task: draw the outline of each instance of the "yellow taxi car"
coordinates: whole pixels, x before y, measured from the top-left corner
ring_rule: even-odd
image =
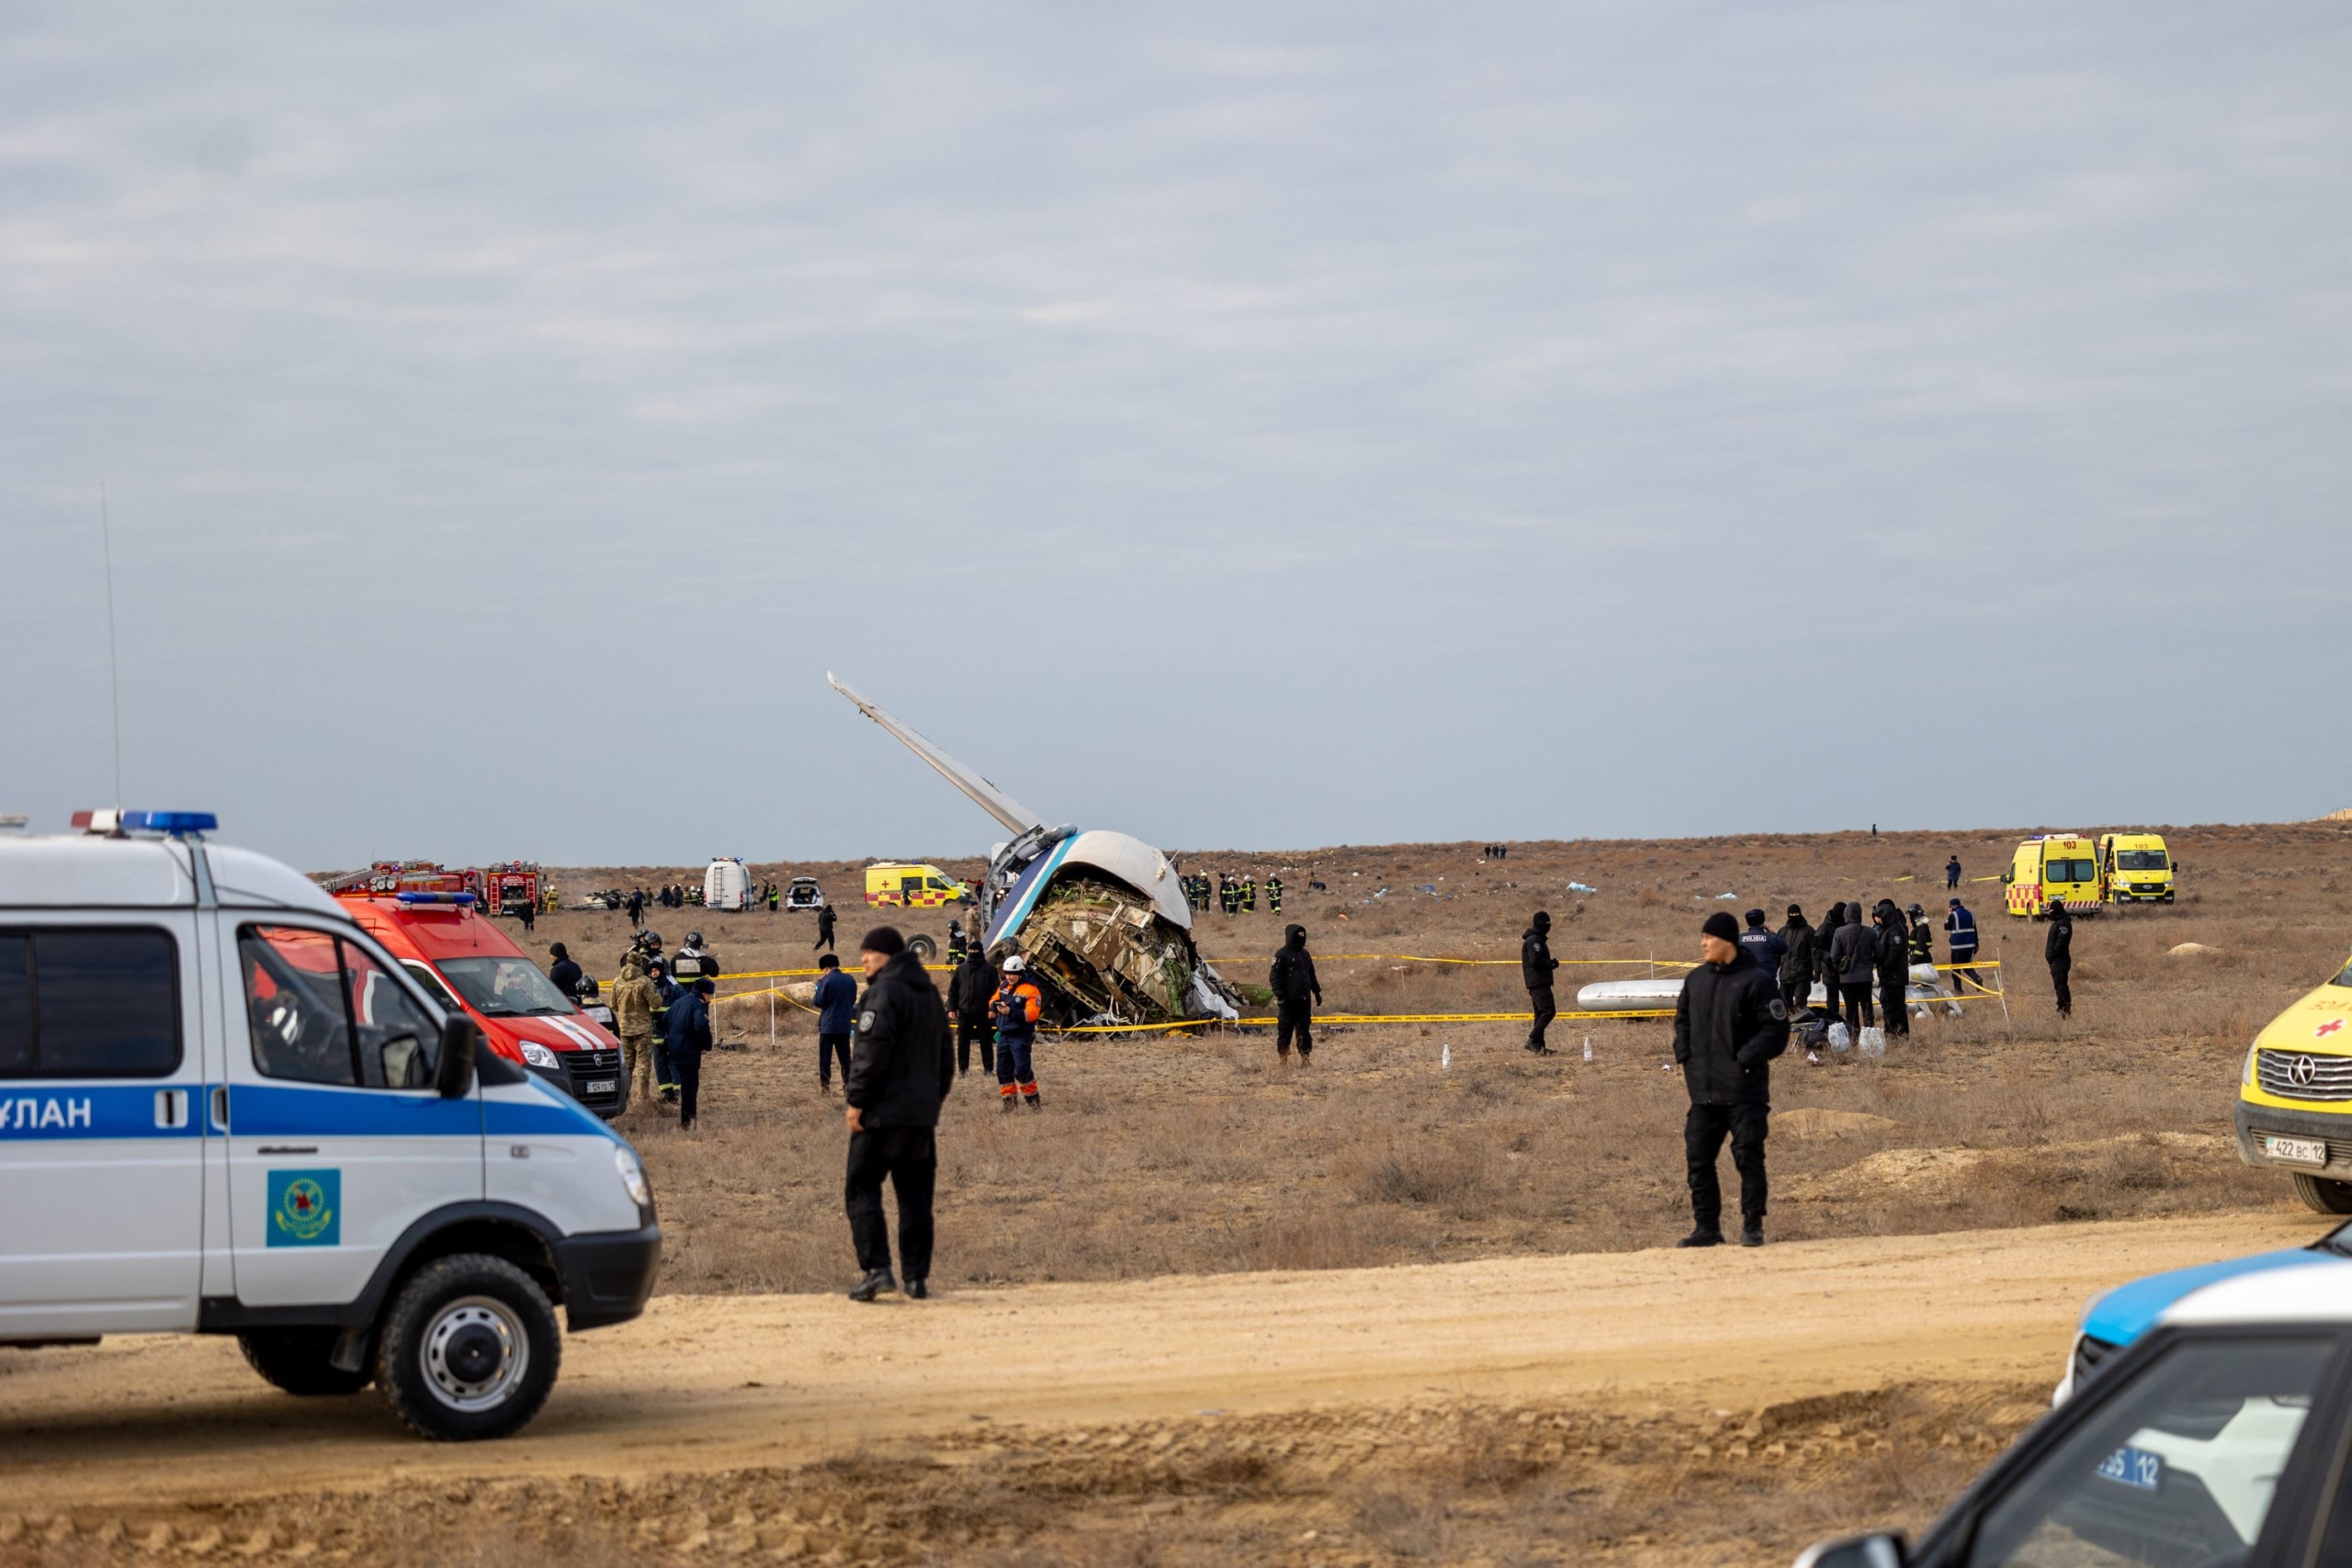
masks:
[[[2098,858],[2102,891],[2106,901],[2117,905],[2144,902],[2174,903],[2176,895],[2176,866],[2161,834],[2109,832],[2099,836]]]
[[[2299,1197],[2312,1209],[2325,1213],[2352,1214],[2352,960],[2330,979],[2288,1008],[2260,1032],[2245,1059],[2234,1120],[2240,1156],[2247,1164],[2289,1171]]]
[[[2002,874],[2007,912],[2013,916],[2041,918],[2051,899],[2060,899],[2071,912],[2089,915],[2100,908],[2100,891],[2096,846],[2084,835],[2067,833],[2033,836],[2021,841],[2015,852],[2011,867]]]
[[[870,906],[900,906],[910,908],[934,908],[972,902],[970,888],[929,863],[881,863],[866,867],[865,898]]]

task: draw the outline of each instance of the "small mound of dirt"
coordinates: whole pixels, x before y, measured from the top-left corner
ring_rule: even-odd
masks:
[[[1890,1118],[1864,1112],[1823,1108],[1801,1108],[1774,1113],[1770,1121],[1772,1134],[1802,1139],[1837,1139],[1890,1131],[1901,1124]]]

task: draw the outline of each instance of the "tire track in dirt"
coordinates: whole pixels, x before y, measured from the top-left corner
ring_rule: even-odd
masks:
[[[639,1322],[567,1341],[563,1374],[547,1412],[521,1437],[492,1446],[431,1446],[403,1437],[373,1397],[298,1402],[262,1386],[226,1339],[126,1337],[90,1350],[0,1351],[0,1473],[14,1508],[209,1500],[500,1476],[630,1478],[797,1464],[876,1442],[973,1430],[976,1422],[1052,1427],[1445,1401],[1567,1401],[1600,1410],[1712,1403],[1734,1409],[1911,1381],[1987,1384],[2054,1380],[2074,1317],[2087,1294],[2137,1274],[2310,1239],[2323,1228],[2309,1215],[2281,1210],[2177,1220],[1803,1243],[1747,1251],[1618,1253],[1336,1272],[1172,1278],[1114,1285],[1053,1285],[950,1292],[930,1303],[859,1307],[835,1297],[661,1297]]]

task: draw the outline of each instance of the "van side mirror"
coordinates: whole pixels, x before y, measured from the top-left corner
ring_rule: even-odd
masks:
[[[1795,1568],[1902,1568],[1907,1560],[1903,1536],[1893,1533],[1877,1533],[1817,1543],[1796,1559]]]
[[[435,1089],[443,1099],[461,1098],[470,1092],[475,1083],[478,1030],[470,1019],[460,1012],[447,1017],[441,1030],[439,1047],[435,1061]]]
[[[2013,882],[2013,872],[2006,871],[2001,874],[2000,880],[2005,886]]]

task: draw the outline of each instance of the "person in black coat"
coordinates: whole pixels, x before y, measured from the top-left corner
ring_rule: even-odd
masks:
[[[951,977],[947,1006],[956,1022],[956,1039],[959,1074],[969,1070],[973,1044],[977,1041],[982,1071],[988,1075],[995,1074],[994,1036],[989,1008],[1000,980],[982,946],[975,945],[968,949]]]
[[[564,943],[558,942],[551,945],[549,952],[553,961],[548,972],[549,980],[567,999],[577,998],[583,972],[580,964],[571,959]]]
[[[1834,955],[1835,937],[1846,921],[1846,905],[1840,900],[1832,904],[1815,935],[1815,977],[1824,985],[1828,1022],[1841,1022],[1841,978]],[[1859,1028],[1858,1021],[1849,1027]]]
[[[1295,923],[1287,926],[1284,943],[1270,964],[1269,982],[1277,1008],[1278,1027],[1277,1057],[1287,1060],[1295,1034],[1302,1067],[1309,1062],[1312,1049],[1311,1008],[1323,1000],[1313,959],[1307,951],[1306,927]]]
[[[1679,1246],[1697,1248],[1720,1245],[1722,1200],[1715,1164],[1727,1134],[1741,1182],[1742,1244],[1762,1246],[1768,1192],[1765,1155],[1770,1107],[1770,1062],[1785,1051],[1790,1027],[1777,983],[1738,944],[1739,927],[1727,912],[1717,911],[1705,920],[1701,940],[1702,962],[1688,977],[1678,998],[1673,1040],[1674,1059],[1682,1066],[1690,1107],[1686,1117],[1686,1169],[1695,1228]]]
[[[2063,899],[2052,898],[2047,907],[2048,927],[2045,942],[2045,956],[2052,978],[2058,1011],[2062,1018],[2070,1017],[2072,1000],[2070,985],[2072,921]]]
[[[1856,1031],[1877,1023],[1872,999],[1878,953],[1874,928],[1865,922],[1862,908],[1858,900],[1847,905],[1845,924],[1839,928],[1832,942],[1832,963],[1845,1003],[1846,1020],[1849,1028]]]
[[[859,1012],[844,1092],[850,1140],[845,1183],[845,1208],[863,1275],[850,1298],[864,1303],[896,1286],[880,1189],[887,1177],[898,1200],[899,1253],[910,1298],[925,1299],[933,1244],[933,1200],[937,1170],[936,1131],[942,1102],[955,1081],[955,1057],[943,1000],[922,963],[895,929],[885,925],[869,931],[861,942],[860,958],[869,981]]]
[[[1882,900],[1873,916],[1876,923],[1876,967],[1880,1006],[1888,1037],[1908,1036],[1909,1013],[1906,998],[1910,964],[1909,932],[1905,916],[1891,900]]]
[[[1806,919],[1800,905],[1792,903],[1786,908],[1786,922],[1778,933],[1784,947],[1779,976],[1784,1005],[1792,1017],[1807,1006],[1816,969],[1815,947],[1816,931]]]
[[[1560,964],[1550,953],[1547,940],[1552,919],[1546,911],[1538,911],[1522,937],[1521,964],[1523,981],[1530,994],[1533,1022],[1524,1048],[1536,1055],[1551,1055],[1544,1033],[1557,1012],[1554,995],[1555,973]]]

